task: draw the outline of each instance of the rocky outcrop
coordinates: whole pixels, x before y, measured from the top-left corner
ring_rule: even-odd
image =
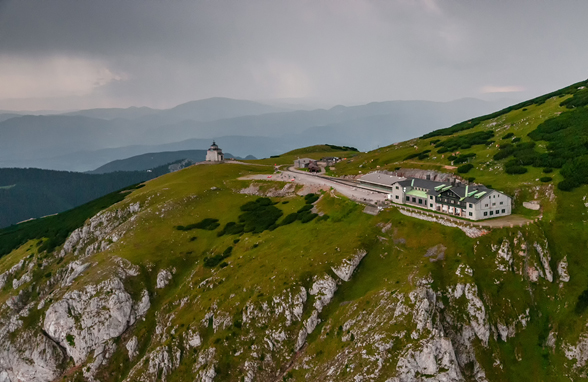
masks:
[[[169,270],[165,269],[161,269],[157,276],[157,281],[156,288],[160,289],[164,288],[168,285],[172,278],[172,274]]]
[[[96,285],[86,286],[83,290],[67,292],[60,300],[48,307],[43,325],[44,331],[70,355],[76,364],[81,364],[87,359],[91,352],[104,345],[111,339],[118,337],[135,321],[137,317],[131,296],[126,292],[122,283],[118,278],[113,278]],[[140,303],[141,313],[145,312],[145,303]]]
[[[350,280],[355,270],[367,253],[365,250],[358,250],[355,255],[348,259],[344,259],[341,265],[337,267],[331,267],[334,273],[341,279],[346,282]]]

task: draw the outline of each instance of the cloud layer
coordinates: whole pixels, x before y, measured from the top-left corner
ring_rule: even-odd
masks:
[[[584,63],[588,61],[585,39],[588,29],[583,15],[588,14],[588,2],[569,1],[536,3],[529,0],[505,2],[477,2],[422,0],[367,1],[363,0],[322,1],[298,0],[236,0],[163,2],[154,0],[55,0],[51,1],[17,0],[0,1],[0,108],[65,108],[145,105],[155,107],[167,107],[190,100],[218,96],[250,99],[307,98],[329,103],[349,103],[401,99],[447,100],[499,92],[514,92],[522,98],[537,95],[588,77]]]

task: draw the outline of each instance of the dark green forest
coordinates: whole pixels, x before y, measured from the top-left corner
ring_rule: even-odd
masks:
[[[73,172],[34,169],[0,168],[0,228],[9,226],[27,219],[40,217],[66,211],[130,185],[139,183],[167,173],[167,165],[154,169],[150,172],[143,171],[129,172],[118,172],[103,174],[89,174]]]

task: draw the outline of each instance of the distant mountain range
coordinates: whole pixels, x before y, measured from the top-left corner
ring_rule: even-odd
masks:
[[[419,136],[426,132],[451,125],[474,116],[494,111],[504,106],[501,102],[487,102],[474,99],[465,99],[449,102],[409,101],[377,102],[359,106],[337,106],[329,109],[303,110],[292,111],[287,108],[267,105],[256,102],[223,98],[212,98],[204,100],[189,102],[170,109],[160,110],[142,107],[84,110],[57,115],[30,115],[0,114],[0,167],[32,167],[76,171],[91,171],[109,162],[147,153],[166,151],[207,149],[213,138],[226,151],[242,157],[249,155],[265,157],[282,153],[298,147],[324,143],[356,146],[362,151]]]

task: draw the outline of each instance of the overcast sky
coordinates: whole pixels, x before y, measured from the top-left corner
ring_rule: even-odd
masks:
[[[170,107],[186,101],[217,96],[256,100],[285,98],[311,102],[348,104],[387,100],[414,99],[446,101],[465,97],[526,99],[588,78],[588,1],[582,0],[385,0],[213,0],[203,1],[169,0],[0,0],[0,109],[66,109],[133,106]]]

